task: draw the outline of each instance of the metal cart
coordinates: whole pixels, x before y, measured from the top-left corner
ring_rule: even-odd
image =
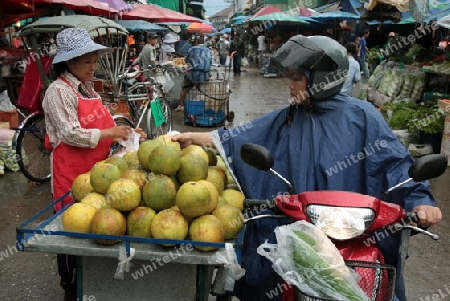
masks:
[[[184,118],[185,124],[196,126],[208,127],[213,126],[219,126],[224,124],[225,120],[232,123],[234,119],[234,112],[229,110],[229,97],[230,95],[229,80],[213,80],[202,83],[196,83],[195,85],[187,94],[184,106]]]
[[[207,301],[211,290],[214,269],[224,265],[223,259],[228,257],[227,247],[235,250],[239,263],[242,246],[243,230],[236,239],[223,243],[210,243],[187,240],[172,240],[124,236],[103,235],[63,231],[62,222],[62,213],[69,208],[71,204],[64,206],[61,210],[47,218],[53,210],[55,204],[62,201],[70,192],[49,205],[16,229],[16,247],[20,251],[78,255],[77,274],[77,298],[82,301],[85,296],[94,296],[96,301],[111,300],[148,300],[149,296],[154,300],[162,301],[185,300]],[[100,245],[95,243],[93,239],[107,239],[120,240],[115,245]],[[219,248],[211,252],[203,252],[196,250],[192,246],[210,246]],[[125,265],[129,261],[131,265],[130,269],[121,275],[117,273],[119,263]],[[175,247],[164,247],[160,244],[175,244]]]

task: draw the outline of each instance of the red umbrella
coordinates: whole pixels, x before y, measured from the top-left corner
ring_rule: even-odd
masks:
[[[108,16],[112,13],[119,13],[119,11],[115,9],[109,7],[105,4],[100,3],[93,0],[28,0],[28,2],[32,2],[38,4],[50,4],[48,5],[58,4],[62,5],[70,9],[76,10],[80,10],[87,14],[97,16]]]
[[[270,14],[276,12],[282,12],[282,10],[276,7],[272,6],[269,5],[269,6],[264,7],[259,10],[253,15],[251,19],[255,18],[259,16]]]
[[[122,19],[135,20],[144,20],[152,22],[192,22],[198,23],[202,22],[199,19],[165,8],[152,4],[141,4],[136,6],[132,11],[126,12],[122,14]]]
[[[211,33],[215,31],[216,31],[214,27],[208,24],[204,23],[193,23],[187,27],[187,31],[191,33],[201,33],[199,34]]]

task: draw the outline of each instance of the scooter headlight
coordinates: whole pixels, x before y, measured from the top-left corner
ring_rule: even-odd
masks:
[[[321,205],[309,205],[306,209],[306,213],[312,223],[319,227],[326,235],[333,239],[342,240],[350,239],[360,235],[367,229],[370,227],[375,217],[375,213],[372,209],[368,208],[338,207],[333,207]]]

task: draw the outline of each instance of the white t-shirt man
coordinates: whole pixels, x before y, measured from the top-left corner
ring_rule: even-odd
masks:
[[[258,49],[256,50],[261,51],[265,51],[266,49],[265,36],[263,35],[261,35],[257,37]]]

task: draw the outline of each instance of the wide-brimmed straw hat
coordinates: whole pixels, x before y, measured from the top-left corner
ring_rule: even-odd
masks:
[[[83,55],[89,53],[96,51],[106,52],[110,50],[110,48],[100,44],[95,43],[90,36],[87,31],[83,28],[69,28],[64,30],[57,34],[56,40],[57,46],[57,53],[53,60],[53,64],[68,61],[72,59]]]
[[[389,32],[388,37],[396,37],[396,34],[393,32]]]

